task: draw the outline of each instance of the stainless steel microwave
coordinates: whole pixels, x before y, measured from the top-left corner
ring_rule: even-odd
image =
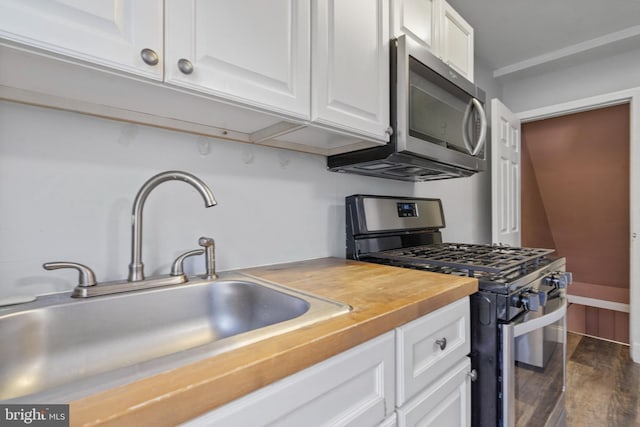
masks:
[[[422,181],[469,176],[486,169],[486,159],[485,144],[488,126],[484,109],[485,93],[434,55],[405,37],[391,40],[390,120],[393,131],[390,142],[386,145],[328,157],[329,170],[409,181]]]

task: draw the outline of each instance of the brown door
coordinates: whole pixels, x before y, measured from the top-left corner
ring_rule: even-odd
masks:
[[[549,119],[522,124],[522,246],[555,248],[558,254],[567,258],[567,270],[573,272],[574,282],[569,289],[569,294],[607,301],[629,304],[629,166],[630,112],[628,103]],[[568,330],[627,343],[629,342],[628,313],[574,304],[569,307]]]

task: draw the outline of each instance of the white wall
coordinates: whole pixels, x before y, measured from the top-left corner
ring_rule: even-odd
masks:
[[[416,185],[417,194],[422,197],[433,197],[442,199],[445,216],[446,228],[442,231],[444,240],[450,242],[487,243],[491,243],[491,172],[489,164],[487,170],[470,177],[420,183]],[[476,58],[475,63],[475,83],[486,92],[486,109],[489,123],[491,123],[490,99],[496,97],[501,99],[501,88],[493,78],[490,70]],[[487,142],[487,150],[490,145],[490,133]],[[487,153],[487,159],[490,159],[490,149]]]
[[[515,112],[521,112],[523,117],[538,117],[546,113],[555,115],[567,111],[573,111],[620,98],[632,98],[631,105],[631,222],[632,232],[637,234],[640,221],[640,201],[637,190],[640,186],[640,180],[637,173],[640,162],[640,139],[640,118],[637,107],[640,100],[640,49],[620,55],[613,53],[609,56],[588,61],[583,59],[579,64],[564,67],[557,65],[547,72],[527,73],[527,75],[513,76],[503,81],[503,93],[506,104]],[[630,303],[630,335],[632,356],[635,363],[640,363],[640,295],[640,262],[637,257],[638,249],[638,238],[631,241]]]
[[[567,66],[556,65],[548,67],[549,71],[533,69],[529,72],[499,79],[502,85],[503,101],[513,112],[519,112],[603,94],[609,93],[640,86],[640,49],[622,54],[617,54],[588,61],[584,59],[573,65]]]
[[[146,275],[166,273],[173,259],[182,252],[197,248],[197,238],[204,235],[214,237],[217,244],[217,266],[219,271],[329,256],[344,257],[344,196],[358,193],[442,198],[447,222],[443,237],[449,241],[484,243],[490,242],[490,171],[470,177],[418,184],[327,172],[325,157],[226,141],[8,102],[0,102],[0,278],[0,296],[39,294],[70,289],[77,283],[75,271],[44,271],[41,264],[50,261],[72,261],[89,265],[101,282],[126,278],[130,256],[130,211],[136,192],[147,179],[159,172],[175,169],[191,172],[209,184],[220,204],[204,210],[202,198],[189,186],[181,182],[166,182],[152,192],[144,208],[143,257]],[[480,66],[475,71],[478,84],[486,90],[488,100],[499,91],[488,72]],[[202,259],[186,262],[187,273],[202,271]]]
[[[164,182],[151,193],[144,210],[143,255],[147,275],[165,273],[176,256],[185,251],[198,248],[197,239],[202,235],[215,237],[217,245],[217,266],[220,271],[239,268],[329,256],[344,256],[344,196],[356,193],[413,195],[415,184],[327,172],[325,157],[214,139],[8,102],[0,102],[0,288],[0,296],[38,294],[69,289],[76,285],[77,275],[74,271],[44,271],[41,264],[50,261],[71,261],[83,263],[94,269],[99,282],[126,278],[130,255],[130,211],[136,192],[147,179],[159,172],[175,169],[191,172],[209,184],[219,205],[206,210],[199,194],[184,182]],[[202,260],[186,263],[189,272],[203,271]]]

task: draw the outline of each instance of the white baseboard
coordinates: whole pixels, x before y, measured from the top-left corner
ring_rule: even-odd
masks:
[[[615,302],[599,299],[585,297],[573,295],[567,295],[567,299],[569,304],[573,303],[586,306],[593,307],[622,312],[630,313],[630,305],[628,304]]]
[[[633,342],[633,344],[631,347],[631,357],[634,363],[639,364],[640,364],[640,342]]]

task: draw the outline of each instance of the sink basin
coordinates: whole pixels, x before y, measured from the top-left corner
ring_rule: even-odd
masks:
[[[0,309],[0,393],[0,399],[12,402],[63,402],[217,354],[311,324],[350,311],[349,306],[238,273],[230,273],[214,281],[197,279],[181,285],[79,300],[70,298],[68,293],[43,296],[31,303]]]

